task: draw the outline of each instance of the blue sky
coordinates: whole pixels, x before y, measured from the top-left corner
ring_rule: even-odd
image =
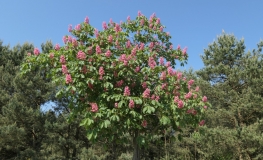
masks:
[[[232,33],[239,39],[243,37],[248,50],[252,50],[263,36],[263,0],[257,0],[250,1],[246,0],[162,0],[78,0],[74,1],[64,0],[56,0],[48,1],[40,0],[36,1],[32,0],[26,0],[22,1],[16,0],[0,0],[0,38],[4,43],[13,46],[19,43],[30,42],[39,47],[44,41],[51,40],[55,44],[57,43],[62,44],[62,36],[68,34],[68,24],[75,25],[82,22],[87,15],[90,19],[90,24],[101,30],[103,21],[109,22],[110,17],[116,22],[125,21],[128,15],[134,18],[139,10],[148,18],[153,12],[160,18],[162,23],[168,28],[164,30],[170,32],[174,46],[181,45],[181,47],[188,46],[189,60],[185,70],[191,67],[195,70],[201,69],[203,66],[200,56],[203,52],[204,48],[207,48],[208,44],[214,41],[218,35],[222,34],[222,28],[227,33]]]

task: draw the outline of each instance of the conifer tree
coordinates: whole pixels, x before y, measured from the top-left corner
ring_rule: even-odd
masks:
[[[207,49],[204,50],[204,54],[202,57],[205,67],[197,73],[200,79],[199,84],[203,94],[207,95],[213,107],[206,112],[207,128],[205,132],[205,136],[201,136],[200,141],[199,153],[206,159],[214,159],[218,158],[229,159],[261,159],[263,155],[262,144],[263,144],[262,135],[262,128],[260,128],[263,119],[263,78],[262,55],[261,53],[263,42],[258,43],[258,49],[246,52],[245,49],[244,40],[238,40],[234,36],[223,33],[216,41],[209,45]]]
[[[3,46],[2,41],[0,44],[0,91],[1,93],[0,104],[0,155],[1,159],[20,159],[33,158],[37,159],[37,155],[41,148],[41,143],[45,135],[43,127],[45,121],[45,117],[39,107],[47,101],[51,93],[52,88],[47,79],[43,77],[44,71],[40,72],[37,68],[33,72],[29,73],[22,77],[19,75],[20,69],[20,64],[23,60],[24,56],[33,52],[34,46],[31,44],[26,43],[23,45],[15,45],[12,49],[8,46]]]

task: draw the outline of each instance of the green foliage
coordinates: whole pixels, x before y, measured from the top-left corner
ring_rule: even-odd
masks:
[[[64,111],[55,113],[50,111],[44,113],[41,109],[41,106],[51,99],[61,103],[57,103],[57,105],[63,105],[67,102],[63,99],[63,103],[59,100],[54,98],[55,88],[45,76],[47,70],[40,70],[36,68],[21,77],[19,70],[21,62],[23,61],[24,56],[33,51],[34,48],[32,44],[17,45],[11,49],[7,46],[3,46],[0,42],[0,76],[0,91],[1,93],[0,100],[0,155],[1,159],[75,159],[86,153],[82,153],[82,149],[91,147],[86,137],[86,131],[81,127],[79,127],[79,120],[74,123],[68,124],[65,117],[67,117],[66,108]],[[52,47],[52,42],[48,42],[42,45],[42,50],[49,51]]]
[[[164,130],[171,128],[174,130],[180,130],[180,127],[191,125],[196,128],[201,120],[204,110],[203,106],[208,104],[202,100],[200,93],[191,87],[192,83],[182,76],[182,74],[173,70],[172,66],[176,65],[176,60],[186,63],[187,57],[186,49],[173,49],[169,34],[163,31],[164,26],[160,23],[160,19],[152,15],[149,21],[144,15],[140,15],[134,20],[128,20],[120,24],[112,22],[108,24],[104,24],[104,30],[100,31],[94,28],[86,21],[76,26],[71,33],[76,37],[64,36],[65,44],[64,48],[58,46],[47,54],[40,54],[35,49],[35,55],[28,56],[22,66],[22,74],[28,73],[37,66],[43,69],[51,68],[49,76],[57,86],[61,86],[57,93],[57,97],[68,97],[69,101],[70,114],[70,122],[79,115],[83,118],[80,125],[86,127],[88,140],[96,141],[101,137],[110,142],[118,137],[122,143],[127,141],[127,137],[121,136],[128,132],[133,137],[134,147],[138,145],[146,145],[153,135],[162,135]],[[161,61],[167,61],[166,67]]]
[[[246,52],[245,49],[244,40],[237,40],[234,36],[223,33],[217,40],[209,45],[202,56],[205,66],[202,70],[195,72],[191,70],[182,74],[188,79],[178,76],[181,72],[177,71],[175,75],[169,75],[167,67],[158,62],[161,56],[174,65],[176,55],[179,60],[186,61],[187,56],[182,49],[173,50],[169,41],[171,37],[158,29],[161,25],[156,16],[149,20],[144,16],[139,16],[133,21],[128,21],[120,25],[121,31],[116,32],[116,23],[107,24],[107,29],[94,34],[94,28],[87,23],[82,23],[79,30],[75,29],[72,32],[76,39],[74,43],[68,40],[65,46],[55,50],[50,42],[42,45],[42,54],[28,56],[22,66],[23,78],[19,74],[19,67],[26,52],[33,52],[33,45],[28,44],[16,46],[12,49],[0,43],[0,94],[0,158],[6,159],[131,159],[134,155],[133,150],[136,146],[140,146],[140,159],[263,159],[263,147],[262,130],[263,126],[262,95],[262,50],[263,42],[258,43],[258,49]],[[66,74],[63,74],[60,59],[61,55],[65,55],[67,69],[73,81],[66,84]],[[57,106],[54,111],[40,112],[40,106],[49,100],[54,101]],[[146,88],[150,88],[150,95],[159,96],[159,100],[153,99],[143,96]],[[121,57],[129,57],[135,47],[136,53],[132,58],[127,60],[127,66]],[[196,128],[203,116],[207,126]],[[77,58],[78,51],[84,51],[86,58],[82,59]],[[176,101],[176,95],[185,104],[181,109]],[[201,95],[206,95],[211,103],[203,102]],[[124,95],[124,90],[127,85],[130,90],[130,95]],[[154,59],[156,65],[151,68],[150,57]],[[154,42],[164,42],[157,44],[151,49],[150,43]],[[160,79],[162,71],[166,73],[166,79]],[[96,53],[96,46],[100,46],[102,53]],[[152,22],[157,29],[153,31],[149,26]],[[129,107],[131,99],[135,103],[134,107]],[[193,94],[190,98],[185,98],[188,92]],[[107,57],[105,53],[110,50],[112,55]],[[111,34],[114,42],[107,41]],[[91,103],[97,104],[98,108],[92,108]],[[131,47],[126,46],[128,39],[131,43]],[[134,70],[140,65],[140,73]],[[88,139],[98,142],[93,145]],[[98,70],[103,66],[104,74]],[[141,43],[144,43],[144,48],[140,50]],[[87,73],[83,69],[83,65],[87,67]],[[55,99],[55,91],[57,95],[61,99]],[[117,85],[122,79],[124,84]],[[54,53],[54,57],[50,58],[50,53]],[[143,18],[145,25],[140,25]],[[190,80],[195,82],[189,86]],[[165,82],[167,87],[162,88]],[[54,84],[49,83],[52,79]],[[197,94],[196,100],[193,95]],[[72,123],[67,123],[67,119]],[[166,45],[165,49],[162,45]]]
[[[207,159],[214,159],[220,157],[225,157],[223,159],[251,159],[261,157],[262,149],[260,145],[262,142],[262,133],[258,131],[256,126],[258,126],[263,117],[262,103],[263,101],[262,74],[263,74],[261,49],[263,42],[258,45],[258,49],[251,52],[245,52],[244,40],[237,40],[234,36],[223,33],[216,41],[209,45],[208,49],[205,49],[204,54],[202,57],[205,67],[197,73],[200,78],[198,84],[202,88],[207,88],[206,90],[202,89],[203,94],[208,96],[213,108],[206,113],[207,126],[204,137],[200,140],[200,154]]]
[[[7,46],[2,46],[1,42],[0,59],[0,76],[1,74],[0,87],[1,96],[0,105],[0,157],[4,159],[10,159],[17,158],[21,159],[30,158],[36,158],[37,154],[40,150],[42,140],[45,135],[43,128],[41,127],[45,121],[45,117],[40,110],[40,105],[44,104],[51,93],[51,86],[48,81],[42,78],[40,72],[36,69],[22,77],[19,74],[20,65],[24,57],[28,52],[32,52],[34,48],[32,44],[17,45],[11,49]]]

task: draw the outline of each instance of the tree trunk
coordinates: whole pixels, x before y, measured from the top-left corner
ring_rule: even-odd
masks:
[[[139,134],[137,133],[139,132],[136,132],[134,137],[133,138],[133,148],[134,146],[133,159],[131,160],[140,160],[140,150],[139,145],[137,139]]]

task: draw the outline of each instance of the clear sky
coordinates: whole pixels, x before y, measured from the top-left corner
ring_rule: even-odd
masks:
[[[110,17],[116,22],[125,21],[127,16],[134,18],[139,10],[148,18],[153,12],[160,18],[162,23],[168,28],[164,30],[170,32],[174,46],[181,45],[181,47],[188,46],[189,59],[188,64],[185,69],[192,67],[195,71],[204,67],[199,55],[203,54],[204,48],[207,48],[208,44],[214,41],[218,35],[222,34],[222,28],[227,33],[232,33],[239,39],[243,37],[248,50],[252,50],[263,36],[263,0],[150,0],[70,0],[0,0],[0,38],[4,43],[13,46],[19,43],[30,42],[39,47],[44,42],[51,39],[54,44],[58,43],[62,45],[62,36],[68,34],[68,24],[75,25],[82,22],[87,15],[90,19],[90,24],[101,30],[103,21],[109,22]]]

